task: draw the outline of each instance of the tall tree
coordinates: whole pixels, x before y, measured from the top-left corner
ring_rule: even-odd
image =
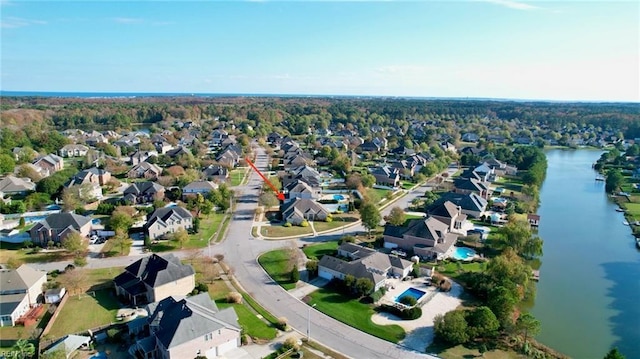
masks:
[[[625,356],[621,354],[617,348],[612,348],[606,355],[604,358],[605,359],[625,359]]]
[[[115,235],[110,240],[115,248],[118,248],[120,255],[124,255],[127,248],[131,246],[132,242],[128,235],[126,231],[120,228],[115,230]]]
[[[85,253],[88,247],[87,241],[77,232],[72,232],[65,237],[62,241],[62,246],[76,257],[81,256]]]
[[[13,345],[12,350],[20,354],[16,357],[18,358],[32,358],[35,353],[35,348],[34,344],[25,339],[20,339]]]
[[[173,240],[177,241],[179,244],[181,249],[183,248],[185,243],[189,240],[189,236],[187,232],[184,228],[179,228],[173,235]]]
[[[516,321],[516,329],[524,334],[524,345],[526,345],[529,334],[530,335],[534,336],[541,330],[540,323],[532,314],[528,313],[522,313]]]
[[[606,178],[605,187],[606,192],[611,193],[616,192],[624,182],[624,178],[619,169],[612,169],[607,172]]]
[[[466,320],[464,311],[460,310],[455,310],[446,313],[444,316],[440,314],[436,315],[434,322],[434,331],[436,336],[449,343],[454,345],[463,344],[469,340],[468,330],[468,325]]]
[[[400,226],[405,223],[406,217],[405,212],[401,208],[396,206],[392,208],[388,216],[384,217],[385,221],[395,226]]]
[[[366,202],[361,205],[359,211],[363,225],[368,231],[369,238],[372,230],[376,228],[379,224],[382,218],[380,213],[376,205],[370,202]]]

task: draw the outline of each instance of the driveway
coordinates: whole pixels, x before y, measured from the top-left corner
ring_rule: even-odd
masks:
[[[290,240],[276,241],[267,241],[252,238],[250,232],[252,225],[252,216],[247,219],[235,219],[231,222],[226,240],[216,247],[225,255],[225,260],[234,269],[234,274],[245,290],[270,312],[277,317],[286,317],[290,325],[299,332],[306,334],[308,324],[311,330],[311,339],[319,342],[350,357],[357,358],[429,358],[429,356],[377,338],[355,329],[313,309],[308,306],[273,282],[255,260],[262,252],[289,246]],[[237,195],[240,200],[237,204],[236,213],[252,213],[257,205],[256,198],[262,181],[256,173],[252,172],[249,177],[247,185],[237,188]],[[263,148],[255,147],[257,155],[255,162],[256,167],[262,170],[267,169],[268,159]],[[349,228],[349,233],[364,230],[360,225]],[[338,234],[318,236],[327,239],[341,236],[341,229]]]

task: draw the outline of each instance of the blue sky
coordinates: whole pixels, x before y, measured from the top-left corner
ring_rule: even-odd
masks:
[[[0,90],[11,91],[245,93],[465,97],[601,101],[640,101],[640,2],[549,1],[521,2],[506,0],[476,1],[357,1],[353,2],[211,1],[36,1],[0,0],[1,47]]]

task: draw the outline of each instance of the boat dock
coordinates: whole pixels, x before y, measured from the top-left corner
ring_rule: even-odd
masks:
[[[531,279],[535,281],[539,281],[540,275],[540,274],[539,270],[532,270],[532,274]]]

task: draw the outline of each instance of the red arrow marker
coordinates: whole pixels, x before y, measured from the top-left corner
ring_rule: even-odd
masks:
[[[280,192],[261,172],[261,171],[257,169],[250,159],[247,156],[245,159],[252,169],[263,179],[265,183],[267,183],[276,194],[277,198],[281,201],[284,201],[285,198],[284,193]]]

